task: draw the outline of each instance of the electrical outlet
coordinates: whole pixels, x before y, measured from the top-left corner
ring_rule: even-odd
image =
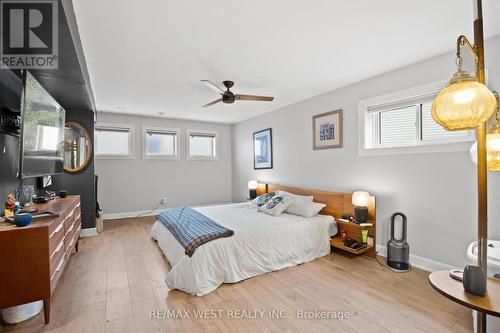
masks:
[[[161,198],[160,205],[164,205],[166,202],[166,198],[164,197],[165,198]]]

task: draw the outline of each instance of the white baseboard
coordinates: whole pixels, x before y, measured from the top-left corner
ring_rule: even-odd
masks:
[[[104,213],[103,215],[103,219],[106,220],[120,219],[129,218],[133,218],[139,216],[154,216],[159,214],[162,210],[166,209],[168,208],[162,208],[156,210],[152,212],[150,210],[142,211],[125,212],[115,213]],[[223,203],[219,203],[191,206],[194,207],[212,206],[230,204],[233,202],[221,202]],[[172,207],[167,207],[170,208],[174,208]]]
[[[103,215],[103,219],[106,220],[120,219],[137,217],[137,216],[141,215],[142,216],[152,216],[156,215],[160,212],[158,211],[153,211],[155,212],[147,211],[137,211],[133,212],[113,213],[104,213]]]
[[[431,272],[435,271],[456,269],[458,268],[439,262],[426,258],[410,254],[410,264],[415,267]],[[385,257],[387,256],[387,251],[386,247],[377,244],[376,249],[379,255]]]
[[[98,234],[96,228],[82,228],[80,232],[80,238],[90,237],[92,236],[96,236]]]

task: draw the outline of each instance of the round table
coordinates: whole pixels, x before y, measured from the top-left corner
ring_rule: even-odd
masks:
[[[462,282],[454,279],[449,276],[449,271],[437,271],[429,274],[429,281],[431,285],[437,292],[455,302],[484,314],[500,317],[500,280],[491,278],[488,278],[486,295],[482,296],[478,296],[467,293],[463,288]],[[486,327],[482,330],[485,332]]]

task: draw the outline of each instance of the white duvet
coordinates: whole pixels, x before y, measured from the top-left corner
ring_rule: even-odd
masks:
[[[194,208],[199,212],[216,222],[234,231],[233,237],[217,239],[204,244],[197,248],[191,258],[185,255],[184,249],[165,226],[160,222],[155,222],[152,228],[151,237],[156,240],[171,265],[171,269],[167,276],[166,281],[169,288],[181,290],[194,295],[201,296],[210,293],[223,283],[232,283],[269,272],[304,263],[329,254],[330,250],[329,236],[337,233],[337,228],[332,216],[320,215],[310,218],[306,218],[286,213],[276,217],[257,211],[256,207],[248,203]]]

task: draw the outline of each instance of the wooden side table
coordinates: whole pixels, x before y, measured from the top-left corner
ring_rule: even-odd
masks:
[[[352,253],[358,255],[363,254],[367,254],[368,256],[375,257],[376,255],[375,247],[374,245],[376,241],[375,234],[376,236],[376,230],[375,221],[368,221],[368,223],[372,223],[372,227],[367,227],[369,236],[373,239],[373,243],[362,249],[354,250],[344,246],[343,240],[340,235],[340,229],[339,234],[335,235],[330,241],[330,245],[335,248]],[[362,227],[358,224],[340,219],[336,219],[337,226],[347,231],[347,237],[354,239],[361,242],[361,233]]]
[[[434,290],[453,301],[471,309],[475,310],[484,314],[500,317],[500,280],[491,278],[488,278],[487,287],[488,290],[486,295],[482,296],[478,296],[470,294],[465,291],[461,282],[453,279],[449,276],[449,271],[438,271],[430,274],[429,277],[429,281]],[[486,332],[486,327],[484,324],[481,332]]]

